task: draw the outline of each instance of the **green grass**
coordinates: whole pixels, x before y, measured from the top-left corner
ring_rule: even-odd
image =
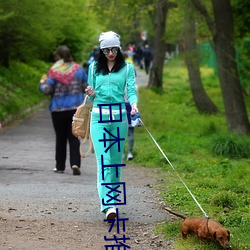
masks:
[[[46,98],[41,94],[38,89],[38,85],[42,74],[46,73],[48,69],[48,65],[42,62],[36,61],[33,62],[29,65],[19,62],[11,62],[11,64],[9,69],[0,66],[0,122],[3,122],[11,115],[17,118],[20,117],[21,111],[33,107],[40,102]]]
[[[144,127],[136,128],[135,133],[134,163],[139,166],[158,168],[164,181],[155,187],[160,190],[164,203],[173,209],[184,213],[191,217],[202,217],[203,214],[184,186],[180,179],[184,181],[208,215],[221,223],[230,230],[232,249],[236,250],[250,249],[250,218],[249,207],[250,199],[249,195],[250,149],[250,137],[244,136],[231,135],[227,131],[226,121],[219,82],[212,69],[206,68],[201,69],[203,83],[208,94],[221,112],[216,115],[201,115],[197,110],[194,104],[189,86],[186,68],[181,60],[173,60],[164,69],[164,94],[159,94],[149,89],[143,88],[139,90],[140,101],[139,108],[142,120],[174,167],[174,171],[151,139]],[[181,220],[178,219],[172,222],[161,223],[155,228],[156,233],[163,234],[166,239],[175,239],[175,248],[179,250],[183,249],[218,249],[216,245],[212,243],[206,244],[201,248],[199,241],[191,236],[191,241],[185,242],[179,237]],[[250,106],[250,102],[247,98],[248,113]]]

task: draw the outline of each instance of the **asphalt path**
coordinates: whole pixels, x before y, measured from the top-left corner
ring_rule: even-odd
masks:
[[[90,154],[87,158],[82,160],[80,176],[73,176],[69,164],[68,156],[65,174],[59,174],[52,172],[55,165],[54,155],[55,151],[55,138],[49,111],[45,106],[28,117],[0,130],[0,249],[94,249],[101,249],[100,244],[104,245],[103,236],[99,237],[104,226],[104,217],[100,210],[96,184],[96,163],[94,154]],[[156,223],[166,221],[168,215],[160,209],[159,189],[155,188],[162,180],[155,169],[149,169],[141,167],[133,167],[131,162],[127,162],[126,167],[123,168],[123,180],[126,184],[127,204],[120,208],[123,217],[129,218],[133,241],[136,246],[130,249],[166,249],[162,239],[156,244],[153,228]],[[43,234],[43,244],[40,237],[30,239],[21,229],[12,223],[18,218],[17,225],[20,221],[35,222],[50,221],[51,225],[55,223],[84,223],[83,228],[89,223],[93,226],[81,234],[85,240],[74,246],[70,239],[57,248],[53,244],[53,240],[51,228],[39,229]],[[147,82],[147,76],[142,72],[137,72],[137,83],[139,87],[144,86]],[[92,240],[90,235],[96,233]],[[18,239],[14,236],[18,234]],[[48,240],[46,244],[46,236]]]

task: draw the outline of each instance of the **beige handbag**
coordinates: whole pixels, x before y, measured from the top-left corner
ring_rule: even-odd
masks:
[[[92,102],[87,102],[87,100],[88,96],[86,95],[84,99],[84,101],[77,109],[73,117],[72,126],[72,132],[74,136],[78,138],[81,142],[80,147],[80,154],[82,158],[85,158],[89,153],[91,150],[93,153],[93,146],[92,141],[90,137],[90,113],[92,109]],[[89,139],[89,148],[85,154],[83,151],[83,146]]]

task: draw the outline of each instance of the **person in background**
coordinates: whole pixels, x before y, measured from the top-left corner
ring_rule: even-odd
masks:
[[[88,68],[91,63],[97,59],[99,52],[98,46],[94,46],[92,49],[92,51],[90,53],[89,58],[88,60],[84,66],[85,69],[86,67],[88,73]]]
[[[94,46],[89,56],[88,64],[90,65],[93,61],[97,59],[99,53],[98,46]]]
[[[125,102],[127,113],[128,125],[129,123],[128,132],[128,147],[127,160],[132,160],[134,156],[133,155],[134,139],[134,128],[131,124],[131,114],[130,116],[131,110],[131,106],[126,96],[126,92],[125,94]],[[123,54],[125,61],[131,63],[134,67],[134,63],[133,60],[129,57],[128,56],[127,52],[124,52]],[[136,69],[135,71],[135,77],[136,75]],[[136,88],[137,90],[137,85]]]
[[[134,127],[131,126],[131,106],[128,101],[125,102],[127,113],[127,117],[129,126],[128,129],[128,136],[127,134],[128,142],[128,147],[127,160],[132,160],[133,158],[133,153],[132,155],[134,144]]]
[[[150,67],[152,59],[153,59],[152,52],[148,45],[146,43],[143,54],[144,59],[144,63],[146,75],[147,73],[148,75]]]
[[[80,65],[73,61],[70,50],[67,46],[62,45],[57,48],[54,54],[54,57],[56,61],[49,71],[48,76],[44,76],[40,81],[39,88],[43,94],[51,96],[49,107],[51,113],[52,121],[56,137],[55,155],[56,165],[53,171],[56,173],[64,173],[66,166],[67,144],[67,140],[69,143],[69,149],[70,165],[73,171],[73,175],[80,175],[81,173],[80,169],[81,159],[79,150],[80,142],[72,133],[72,118],[77,108],[84,101],[84,93],[87,81],[87,74]]]
[[[131,107],[131,115],[135,115],[138,111],[137,104],[137,96],[135,84],[135,71],[133,65],[125,62],[124,58],[121,52],[120,41],[120,36],[112,31],[104,32],[99,36],[100,48],[99,56],[95,62],[91,64],[89,68],[88,79],[89,86],[86,88],[86,92],[93,101],[90,130],[97,162],[97,185],[101,208],[101,212],[105,213],[108,220],[116,218],[116,212],[115,205],[108,204],[110,199],[107,193],[112,197],[118,195],[116,191],[109,192],[111,190],[103,183],[116,183],[120,182],[121,176],[121,167],[111,167],[112,164],[116,165],[122,163],[123,152],[128,129],[128,124],[124,96],[125,88]],[[125,138],[113,144],[112,135],[117,136],[119,130],[119,138]],[[100,142],[105,136],[105,142]],[[99,122],[101,118],[104,122]],[[112,185],[112,187],[117,185]]]
[[[134,52],[135,56],[135,60],[134,60],[137,66],[141,69],[143,69],[143,61],[142,63],[143,55],[143,47],[140,43],[139,45],[135,47],[135,51]]]

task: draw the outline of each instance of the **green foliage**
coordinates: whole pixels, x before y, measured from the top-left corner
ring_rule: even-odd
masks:
[[[214,206],[221,207],[222,209],[225,208],[233,209],[237,207],[236,200],[234,196],[228,192],[220,192],[219,194],[215,194],[211,199],[210,204]]]
[[[176,210],[184,213],[191,217],[201,217],[202,213],[195,202],[187,191],[180,178],[184,181],[208,215],[221,223],[231,231],[231,243],[234,250],[244,250],[250,248],[246,232],[249,232],[249,186],[250,158],[244,158],[246,152],[250,153],[249,146],[249,137],[245,136],[229,135],[223,112],[222,98],[218,80],[212,69],[205,67],[201,68],[202,78],[207,92],[222,112],[215,115],[202,115],[196,110],[189,87],[187,73],[183,61],[179,60],[168,61],[164,71],[164,92],[160,94],[145,88],[139,88],[139,94],[140,98],[139,105],[142,121],[155,139],[174,168],[172,168],[148,134],[144,127],[135,129],[135,143],[133,164],[148,167],[155,167],[160,170],[162,181],[155,186],[160,192],[164,203]],[[211,148],[214,142],[222,138],[226,140],[231,138],[233,142],[232,148],[237,148],[237,158],[213,154]],[[178,228],[181,220],[177,219],[177,221],[160,224],[156,229],[157,233],[163,233],[168,240],[180,235]],[[201,249],[199,241],[191,235],[190,242],[177,238],[174,243],[176,249]],[[218,249],[214,243],[206,243],[202,249]],[[248,112],[250,107],[248,104]]]
[[[0,67],[0,121],[2,122],[11,115],[18,117],[22,111],[28,108],[32,107],[37,104],[44,100],[44,96],[39,92],[38,88],[38,84],[41,77],[44,72],[47,72],[49,66],[43,62],[39,61],[33,61],[32,66],[22,63],[12,61],[9,69],[3,68],[5,67]]]
[[[168,12],[168,14],[166,26],[165,39],[168,43],[173,44],[175,44],[183,38],[184,26],[184,15],[182,5],[179,1],[179,3],[178,7],[174,8],[171,8]]]
[[[168,13],[166,29],[165,35],[165,39],[167,43],[176,44],[183,40],[185,31],[185,17],[190,16],[195,19],[196,27],[196,32],[197,40],[200,41],[211,39],[211,35],[205,22],[204,23],[204,18],[201,16],[199,12],[195,10],[194,6],[192,5],[191,1],[181,0],[177,0],[179,1],[170,1],[177,4],[177,7],[169,9]],[[210,1],[203,1],[210,14],[212,12],[212,8],[211,3]]]
[[[250,2],[247,0],[232,0],[232,6],[234,18],[235,28],[235,34],[237,38],[243,38],[249,35],[250,17],[250,15],[248,11],[245,11],[250,8]]]
[[[140,33],[145,30],[148,32],[149,40],[151,40],[154,35],[153,29],[153,25],[155,12],[155,0],[143,0],[139,1],[127,0],[120,1],[112,0],[107,2],[106,0],[95,0],[91,2],[94,10],[97,15],[98,23],[102,24],[103,28],[106,30],[113,30],[121,35],[122,45],[124,47],[128,44],[132,42],[137,42],[135,43],[143,42],[140,37]]]
[[[243,87],[245,92],[249,97],[250,95],[250,81],[249,83],[250,74],[250,33],[248,36],[244,38],[239,40],[237,45],[237,57],[238,67],[240,78],[241,84]]]
[[[180,220],[177,222],[170,223],[168,222],[159,223],[155,229],[154,231],[156,234],[163,233],[165,237],[166,240],[169,240],[173,238],[176,238],[176,235],[180,235],[180,232],[181,224]]]
[[[95,16],[92,10],[87,8],[89,1],[84,0],[74,1],[65,1],[61,0],[53,1],[36,0],[34,9],[34,1],[30,0],[23,1],[7,0],[0,1],[0,9],[3,15],[0,21],[0,64],[7,66],[12,59],[18,59],[24,62],[28,62],[39,59],[47,60],[51,59],[52,53],[59,44],[65,44],[71,49],[74,59],[82,61],[84,56],[87,56],[92,47],[96,42],[96,30],[92,28],[96,25]]]

